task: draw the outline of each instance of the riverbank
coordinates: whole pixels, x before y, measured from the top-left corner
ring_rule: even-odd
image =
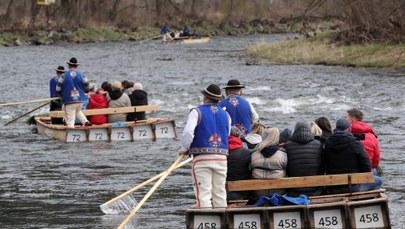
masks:
[[[160,28],[154,27],[141,27],[134,29],[119,29],[111,27],[107,27],[103,28],[80,28],[72,30],[68,30],[61,28],[38,29],[25,31],[9,31],[0,33],[0,46],[15,46],[38,45],[50,45],[68,43],[85,43],[106,42],[129,41],[142,41],[155,37],[160,34]],[[292,32],[299,32],[303,27],[298,23],[293,25],[286,23],[275,23],[265,20],[261,21],[257,20],[248,23],[230,24],[226,24],[219,26],[192,27],[191,30],[202,36],[217,36],[232,35],[255,34],[287,33]],[[171,28],[172,32],[181,30],[181,28]]]
[[[246,50],[250,58],[249,64],[296,64],[294,65],[304,64],[339,65],[353,67],[405,68],[405,44],[382,44],[376,43],[364,45],[359,45],[339,46],[330,42],[333,36],[333,32],[326,32],[310,37],[298,37],[292,40],[288,40],[275,43],[260,43],[247,47]]]

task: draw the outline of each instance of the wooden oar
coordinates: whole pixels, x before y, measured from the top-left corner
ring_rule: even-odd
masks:
[[[119,225],[118,229],[121,229],[125,227],[125,226],[137,212],[142,206],[146,201],[153,193],[157,188],[176,167],[179,164],[186,154],[185,153],[181,153],[177,159],[166,172],[155,184],[148,192],[139,203],[130,213],[124,221]]]
[[[140,43],[151,40],[161,37],[162,35],[159,34],[159,35],[145,39],[140,41]]]
[[[36,103],[41,102],[45,102],[55,100],[61,99],[58,97],[54,97],[52,98],[42,99],[34,100],[24,101],[16,102],[6,103],[0,104],[0,107],[5,106],[10,106],[23,104]]]
[[[104,213],[109,212],[110,207],[115,204],[116,205],[118,206],[119,205],[115,203],[118,201],[121,201],[123,198],[136,191],[147,185],[156,180],[160,178],[167,173],[167,170],[151,178],[136,186],[131,189],[112,199],[101,205],[100,204],[100,208]],[[193,160],[193,158],[190,158],[178,164],[174,169],[180,168]]]
[[[44,104],[43,104],[40,106],[26,113],[23,113],[25,114],[18,116],[20,117],[15,118],[12,120],[6,123],[5,126],[6,126],[11,123],[12,123],[17,120],[37,110],[51,103],[52,102],[48,102]]]

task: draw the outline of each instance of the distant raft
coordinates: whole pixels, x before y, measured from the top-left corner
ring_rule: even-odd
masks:
[[[173,40],[166,40],[161,42],[166,43],[177,43],[190,44],[205,43],[209,42],[210,38],[208,37],[196,37],[198,38],[190,37],[183,37],[185,38],[179,37],[181,38],[173,38]]]
[[[151,140],[176,138],[176,127],[174,119],[149,118],[145,120],[128,122],[107,123],[100,125],[86,126],[78,125],[73,128],[68,128],[62,124],[50,124],[51,117],[63,117],[64,113],[63,111],[50,112],[50,117],[35,117],[38,133],[50,136],[55,139],[68,143],[100,141],[134,141]],[[159,106],[150,105],[148,106],[138,106],[118,108],[111,108],[88,110],[83,110],[83,112],[86,116],[90,115],[109,114],[125,113],[157,110]]]

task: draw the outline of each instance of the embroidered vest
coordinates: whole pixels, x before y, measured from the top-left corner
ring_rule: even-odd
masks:
[[[221,107],[226,107],[226,110],[230,116],[232,120],[232,126],[235,126],[242,131],[243,134],[246,134],[250,132],[251,128],[252,117],[251,116],[251,110],[249,104],[249,102],[240,96],[237,96],[233,95],[223,100],[219,103],[220,108]]]
[[[197,107],[196,109],[199,115],[199,123],[198,123],[194,133],[194,138],[192,143],[190,146],[189,154],[220,154],[227,155],[228,151],[228,134],[229,128],[227,116],[226,112],[216,104],[204,104]]]

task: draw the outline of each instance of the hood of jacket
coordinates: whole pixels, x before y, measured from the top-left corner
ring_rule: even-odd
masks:
[[[229,144],[228,148],[230,149],[228,150],[232,150],[236,149],[244,147],[243,146],[242,140],[239,138],[235,136],[231,135],[230,135],[228,139],[229,143],[227,144]]]
[[[108,92],[110,97],[112,100],[116,100],[120,98],[122,96],[123,92],[120,90],[114,90],[109,92]]]
[[[354,133],[371,133],[375,135],[375,133],[373,131],[372,127],[364,122],[360,121],[352,120],[351,123],[351,132]]]
[[[268,146],[263,149],[262,148],[261,154],[266,158],[270,157],[275,154],[278,150],[279,149],[278,145],[273,144]]]
[[[136,90],[132,92],[131,97],[135,98],[136,99],[141,100],[147,97],[147,92],[146,92],[142,90]]]
[[[333,134],[331,136],[326,144],[331,145],[333,145],[336,153],[343,152],[347,149],[351,147],[351,142],[352,142],[354,138],[352,134],[348,132],[344,131],[334,130]]]

